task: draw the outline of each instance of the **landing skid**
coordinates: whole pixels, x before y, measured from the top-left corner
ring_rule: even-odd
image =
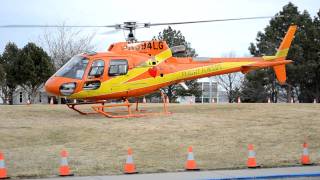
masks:
[[[161,96],[163,101],[163,112],[151,113],[153,112],[147,112],[144,110],[139,110],[139,103],[137,98],[136,101],[136,106],[134,112],[132,112],[131,107],[134,104],[130,103],[129,103],[128,99],[125,99],[123,103],[119,104],[111,104],[105,105],[106,101],[87,102],[79,103],[71,103],[67,104],[68,107],[73,110],[81,114],[82,115],[96,114],[100,114],[106,117],[111,118],[123,118],[140,117],[156,115],[169,115],[172,113],[168,111],[168,104],[166,96],[161,92]],[[96,112],[84,112],[77,108],[76,107],[76,106],[83,105],[87,105],[90,104],[102,104],[100,105],[96,105],[92,106],[92,109]],[[123,111],[106,111],[104,110],[114,108],[116,107],[124,107],[127,109]],[[126,113],[128,114],[123,114]]]
[[[73,103],[67,103],[66,105],[71,109],[81,114],[82,115],[97,114],[97,112],[84,112],[79,109],[76,108],[76,106],[84,105],[93,104],[99,104],[104,105],[106,101],[96,101],[94,102],[89,102]]]

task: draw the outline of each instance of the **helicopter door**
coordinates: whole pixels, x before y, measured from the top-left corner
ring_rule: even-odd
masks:
[[[100,88],[101,82],[101,81],[103,78],[104,71],[105,67],[105,63],[104,60],[98,59],[100,60],[94,60],[91,66],[88,76],[87,80],[84,85],[83,88],[85,90],[95,90],[99,88]]]

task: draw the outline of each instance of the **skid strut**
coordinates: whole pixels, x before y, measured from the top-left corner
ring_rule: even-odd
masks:
[[[93,114],[97,114],[97,112],[84,112],[79,109],[76,108],[76,106],[82,105],[95,104],[99,104],[104,105],[106,101],[96,101],[94,102],[89,102],[73,103],[67,103],[66,105],[71,109],[83,115]]]

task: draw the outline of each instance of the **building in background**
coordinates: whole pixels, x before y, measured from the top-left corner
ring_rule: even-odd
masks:
[[[203,78],[198,80],[199,86],[201,89],[201,96],[196,98],[195,101],[195,102],[200,103],[224,103],[228,102],[227,94],[225,91],[224,92],[220,86],[219,88],[219,84],[216,79],[217,78],[211,77],[207,78]]]
[[[196,97],[194,96],[178,96],[176,101],[180,103],[181,104],[190,104],[195,103],[196,99]]]
[[[197,97],[193,96],[190,96],[178,97],[177,100],[179,103],[185,103],[183,104],[190,103],[227,103],[228,101],[227,94],[225,91],[224,92],[220,86],[219,88],[219,84],[216,80],[216,78],[211,77],[209,78],[203,78],[198,80],[199,86],[199,87],[201,90],[201,96]]]
[[[215,81],[214,81],[212,77],[208,78],[203,78],[198,80],[199,87],[201,88],[201,96],[196,98],[196,102],[199,103],[206,103],[219,102],[218,93],[218,83]]]
[[[19,87],[18,87],[15,92],[13,96],[13,104],[27,104],[29,99],[28,94],[23,88]],[[49,98],[46,92],[45,92],[43,87],[41,87],[38,92],[37,92],[33,103],[36,104],[48,104],[49,102]]]
[[[28,98],[28,93],[21,87],[19,85],[13,94],[13,100],[12,98],[13,104],[17,105],[22,104],[28,104],[29,96]],[[41,87],[38,92],[37,92],[33,103],[36,104],[48,104],[50,102],[50,98],[45,91],[43,87]],[[0,104],[2,104],[4,103],[2,99],[0,97]]]

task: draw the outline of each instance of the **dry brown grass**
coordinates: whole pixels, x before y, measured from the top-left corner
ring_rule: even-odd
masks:
[[[186,159],[187,147],[191,144],[194,148],[195,157],[200,168],[205,169],[240,168],[245,167],[248,143],[254,143],[258,163],[266,167],[295,165],[299,164],[299,160],[302,150],[301,145],[305,139],[309,142],[312,161],[318,163],[320,158],[320,104],[243,104],[175,105],[171,104],[169,108],[174,114],[170,116],[136,118],[126,119],[110,119],[97,115],[83,116],[72,111],[61,105],[0,106],[0,149],[5,153],[7,167],[11,177],[52,176],[57,174],[60,159],[59,153],[62,148],[66,148],[70,152],[69,163],[76,175],[93,175],[120,174],[126,157],[126,151],[128,147],[132,147],[134,152],[134,158],[137,168],[141,172],[152,172],[175,171],[182,170]],[[150,105],[152,110],[160,110],[162,106],[160,104]]]

